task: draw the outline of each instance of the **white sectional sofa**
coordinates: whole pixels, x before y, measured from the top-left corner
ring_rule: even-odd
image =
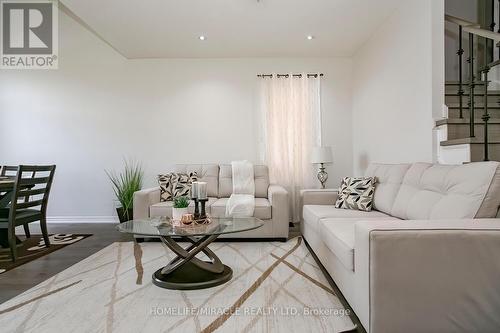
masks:
[[[264,226],[254,230],[238,233],[233,233],[226,236],[232,238],[268,238],[284,240],[288,239],[289,221],[289,204],[287,191],[282,186],[270,184],[267,165],[254,165],[255,179],[255,205],[254,216],[264,221]],[[226,203],[232,192],[232,170],[231,165],[205,164],[180,164],[175,166],[169,171],[187,173],[195,171],[198,175],[198,181],[207,182],[208,201],[206,205],[206,212],[213,217],[225,217]],[[134,193],[133,211],[134,219],[141,219],[150,217],[163,216],[172,217],[172,201],[161,202],[159,186],[139,191]],[[194,204],[192,200],[188,208],[189,212],[194,212]],[[227,235],[221,235],[222,239]]]
[[[303,208],[302,235],[329,273],[367,331],[373,333],[408,332],[500,332],[500,169],[498,162],[482,162],[455,166],[423,163],[390,165],[386,164],[371,164],[365,175],[377,177],[373,211],[365,212],[335,208],[336,191],[308,190],[302,192]]]

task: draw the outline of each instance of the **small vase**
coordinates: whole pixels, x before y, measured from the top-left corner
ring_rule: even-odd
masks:
[[[188,208],[174,208],[173,206],[172,211],[172,219],[175,220],[180,221],[183,215],[188,213]]]
[[[122,223],[133,219],[133,211],[132,209],[128,209],[128,211],[124,209],[122,208],[124,207],[118,207],[117,209],[116,207],[117,214],[119,218],[120,223]]]

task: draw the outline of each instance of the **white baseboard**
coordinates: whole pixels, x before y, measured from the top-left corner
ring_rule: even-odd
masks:
[[[47,223],[119,223],[119,220],[117,216],[47,216]]]

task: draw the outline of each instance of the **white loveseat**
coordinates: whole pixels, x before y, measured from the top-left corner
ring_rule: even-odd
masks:
[[[287,191],[281,186],[270,184],[267,165],[254,165],[255,197],[255,205],[254,216],[264,221],[264,226],[254,230],[238,233],[224,235],[220,237],[241,238],[270,238],[284,240],[288,239],[289,221],[289,204]],[[213,217],[225,217],[226,203],[232,192],[232,170],[231,165],[205,164],[180,164],[174,166],[171,171],[186,173],[196,171],[199,181],[207,182],[208,201],[206,205],[206,212]],[[161,202],[159,186],[139,191],[134,193],[133,208],[134,219],[141,219],[151,217],[163,216],[172,217],[172,201]],[[189,212],[194,212],[194,204],[192,200],[188,208]]]
[[[423,163],[390,165],[384,164],[371,164],[366,172],[366,176],[376,176],[378,181],[374,196],[374,211],[366,212],[333,208],[337,195],[336,191],[308,190],[302,192],[303,210],[302,233],[305,239],[327,270],[357,315],[366,330],[372,333],[411,332],[500,332],[500,221],[499,217],[500,195],[500,168],[498,162],[482,162],[455,166]]]

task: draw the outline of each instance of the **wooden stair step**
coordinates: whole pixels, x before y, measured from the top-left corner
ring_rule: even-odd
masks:
[[[458,109],[460,108],[459,104],[451,103],[450,104],[446,104],[449,109]],[[490,106],[488,102],[488,109],[496,109],[494,110],[500,109],[500,103],[494,103],[497,105],[494,105]],[[481,103],[482,104],[476,103],[474,103],[474,109],[484,109],[484,105]],[[464,109],[468,109],[468,106],[466,102],[464,102],[462,108]]]
[[[448,118],[451,119],[469,119],[470,113],[469,109],[463,109],[463,117],[465,118],[460,118],[459,112],[460,114],[460,112],[458,108],[449,108],[448,111]],[[484,113],[484,109],[478,109],[480,108],[476,109],[475,110],[474,116],[475,122],[482,122],[482,117]],[[500,118],[500,109],[492,109],[488,108],[488,112],[492,120],[493,119]]]
[[[488,90],[488,97],[500,97],[500,91],[498,90]],[[458,92],[454,93],[445,93],[444,95],[448,97],[452,96],[453,97],[459,97]],[[481,97],[485,96],[484,95],[483,93],[478,93],[474,92],[474,96]],[[469,96],[469,94],[463,94],[462,96],[465,98]]]
[[[459,85],[459,81],[445,81],[445,86],[457,86]],[[477,81],[474,83],[484,85],[484,83],[487,81]],[[463,81],[462,84],[464,86],[468,85],[468,83],[467,81]]]
[[[484,145],[484,140],[481,138],[476,137],[472,138],[467,138],[454,139],[450,140],[442,141],[440,143],[441,146],[448,146],[466,144],[480,144]],[[488,144],[493,145],[500,145],[500,141],[496,140],[498,141],[489,141]]]
[[[459,125],[469,125],[471,121],[467,118],[446,118],[448,119],[444,119],[438,120],[436,122],[436,126],[444,125],[448,124]],[[491,118],[488,122],[488,124],[500,124],[500,118]],[[476,119],[475,120],[475,124],[478,125],[483,125],[484,123],[480,118]],[[480,120],[478,123],[478,119]]]

